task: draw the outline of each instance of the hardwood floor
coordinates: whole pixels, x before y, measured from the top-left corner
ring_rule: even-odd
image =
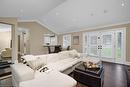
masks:
[[[105,68],[104,78],[104,82],[103,87],[127,87],[127,82],[125,70],[125,66],[118,64],[111,63],[105,62],[103,62],[103,64]],[[2,86],[0,86],[1,87],[7,87],[7,84],[9,86],[8,87],[11,87],[9,85],[12,83],[8,83],[12,81],[11,80],[9,77],[8,79],[4,81],[0,81],[0,83]],[[82,84],[78,83],[77,87],[88,87]],[[6,84],[6,86],[4,86],[2,85]]]
[[[104,77],[104,82],[103,87],[127,87],[127,82],[125,70],[125,66],[118,64],[113,63],[103,62],[104,68],[105,68]],[[81,84],[76,87],[88,87]]]
[[[105,75],[104,80],[104,86],[102,87],[127,87],[127,81],[125,69],[125,66],[119,64],[111,63],[104,62],[103,64],[105,68],[105,70],[104,77]]]

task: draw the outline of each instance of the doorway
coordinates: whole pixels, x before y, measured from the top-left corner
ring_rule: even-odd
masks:
[[[83,51],[85,53],[89,56],[92,56],[97,57],[104,61],[119,63],[123,64],[125,61],[125,41],[126,43],[125,39],[126,41],[125,34],[125,28],[120,28],[122,29],[105,30],[106,31],[89,32],[84,33],[83,38],[84,38]]]
[[[12,25],[1,23],[0,24],[0,60],[2,61],[6,61],[11,62],[12,60],[12,40],[11,36],[12,30]]]

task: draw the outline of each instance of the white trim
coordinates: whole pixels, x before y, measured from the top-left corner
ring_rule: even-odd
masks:
[[[124,48],[123,46],[124,50],[123,48],[124,54],[123,52],[124,58],[124,64],[126,61],[126,28],[123,29],[124,35],[124,45],[123,43]]]
[[[53,31],[54,33],[59,34],[64,34],[69,33],[80,32],[88,30],[100,30],[98,29],[103,28],[113,26],[121,25],[130,23],[130,21],[126,21],[126,22],[117,23],[105,25],[98,26],[92,27],[87,27],[83,29],[84,28],[80,28],[80,30],[76,30],[68,32],[61,33]],[[49,27],[45,24],[41,22],[38,20],[18,20],[18,22],[37,22],[42,25],[48,28],[51,32],[53,30],[56,30],[51,28],[50,30],[50,27]]]
[[[18,22],[36,22],[38,20],[18,20]]]
[[[47,25],[43,23],[38,20],[36,20],[36,22],[45,27],[49,30],[56,34],[60,34],[54,31],[55,29],[51,27],[50,27]]]

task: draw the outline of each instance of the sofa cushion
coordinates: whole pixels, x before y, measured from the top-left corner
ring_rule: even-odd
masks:
[[[35,55],[36,58],[40,58],[44,63],[45,64],[47,64],[47,55]]]
[[[18,83],[22,81],[26,81],[29,80],[34,79],[34,70],[33,70],[29,67],[24,64],[20,63],[16,64],[11,65],[12,70],[12,74],[14,77],[14,78],[17,82],[17,84],[20,84]]]
[[[71,67],[80,61],[79,59],[68,58],[66,59],[60,60],[54,63],[51,63],[46,65],[49,69],[58,70],[56,71],[61,71],[61,72]]]
[[[29,66],[30,67],[34,70],[40,69],[41,67],[45,65],[44,62],[45,61],[41,58],[37,58],[34,60],[27,61],[27,63]]]
[[[70,50],[69,52],[69,56],[72,58],[80,58],[80,53],[79,53],[75,50]]]
[[[70,58],[69,51],[62,51],[58,53],[61,60],[62,59]]]
[[[61,59],[72,58],[80,58],[80,54],[75,50],[68,50],[70,51],[65,51],[59,52],[59,55]]]
[[[20,87],[76,87],[77,82],[72,78],[69,76],[56,71],[52,71],[46,74],[41,74],[41,76],[39,76],[39,77],[32,80],[27,81],[23,82],[20,83]]]
[[[58,53],[53,53],[55,54],[47,54],[47,64],[56,62],[60,60],[60,57]]]

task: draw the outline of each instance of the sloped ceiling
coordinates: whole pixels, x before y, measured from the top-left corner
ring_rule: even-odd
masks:
[[[130,6],[130,0],[1,0],[0,3],[0,16],[18,17],[21,20],[37,20],[41,23],[47,27],[51,30],[57,33],[63,33],[77,31],[87,28],[99,26],[103,26],[105,25],[121,23],[130,22],[130,10],[129,12]]]
[[[19,20],[36,20],[42,18],[40,17],[44,15],[54,8],[65,1],[66,0],[0,0],[0,17],[18,17]]]

